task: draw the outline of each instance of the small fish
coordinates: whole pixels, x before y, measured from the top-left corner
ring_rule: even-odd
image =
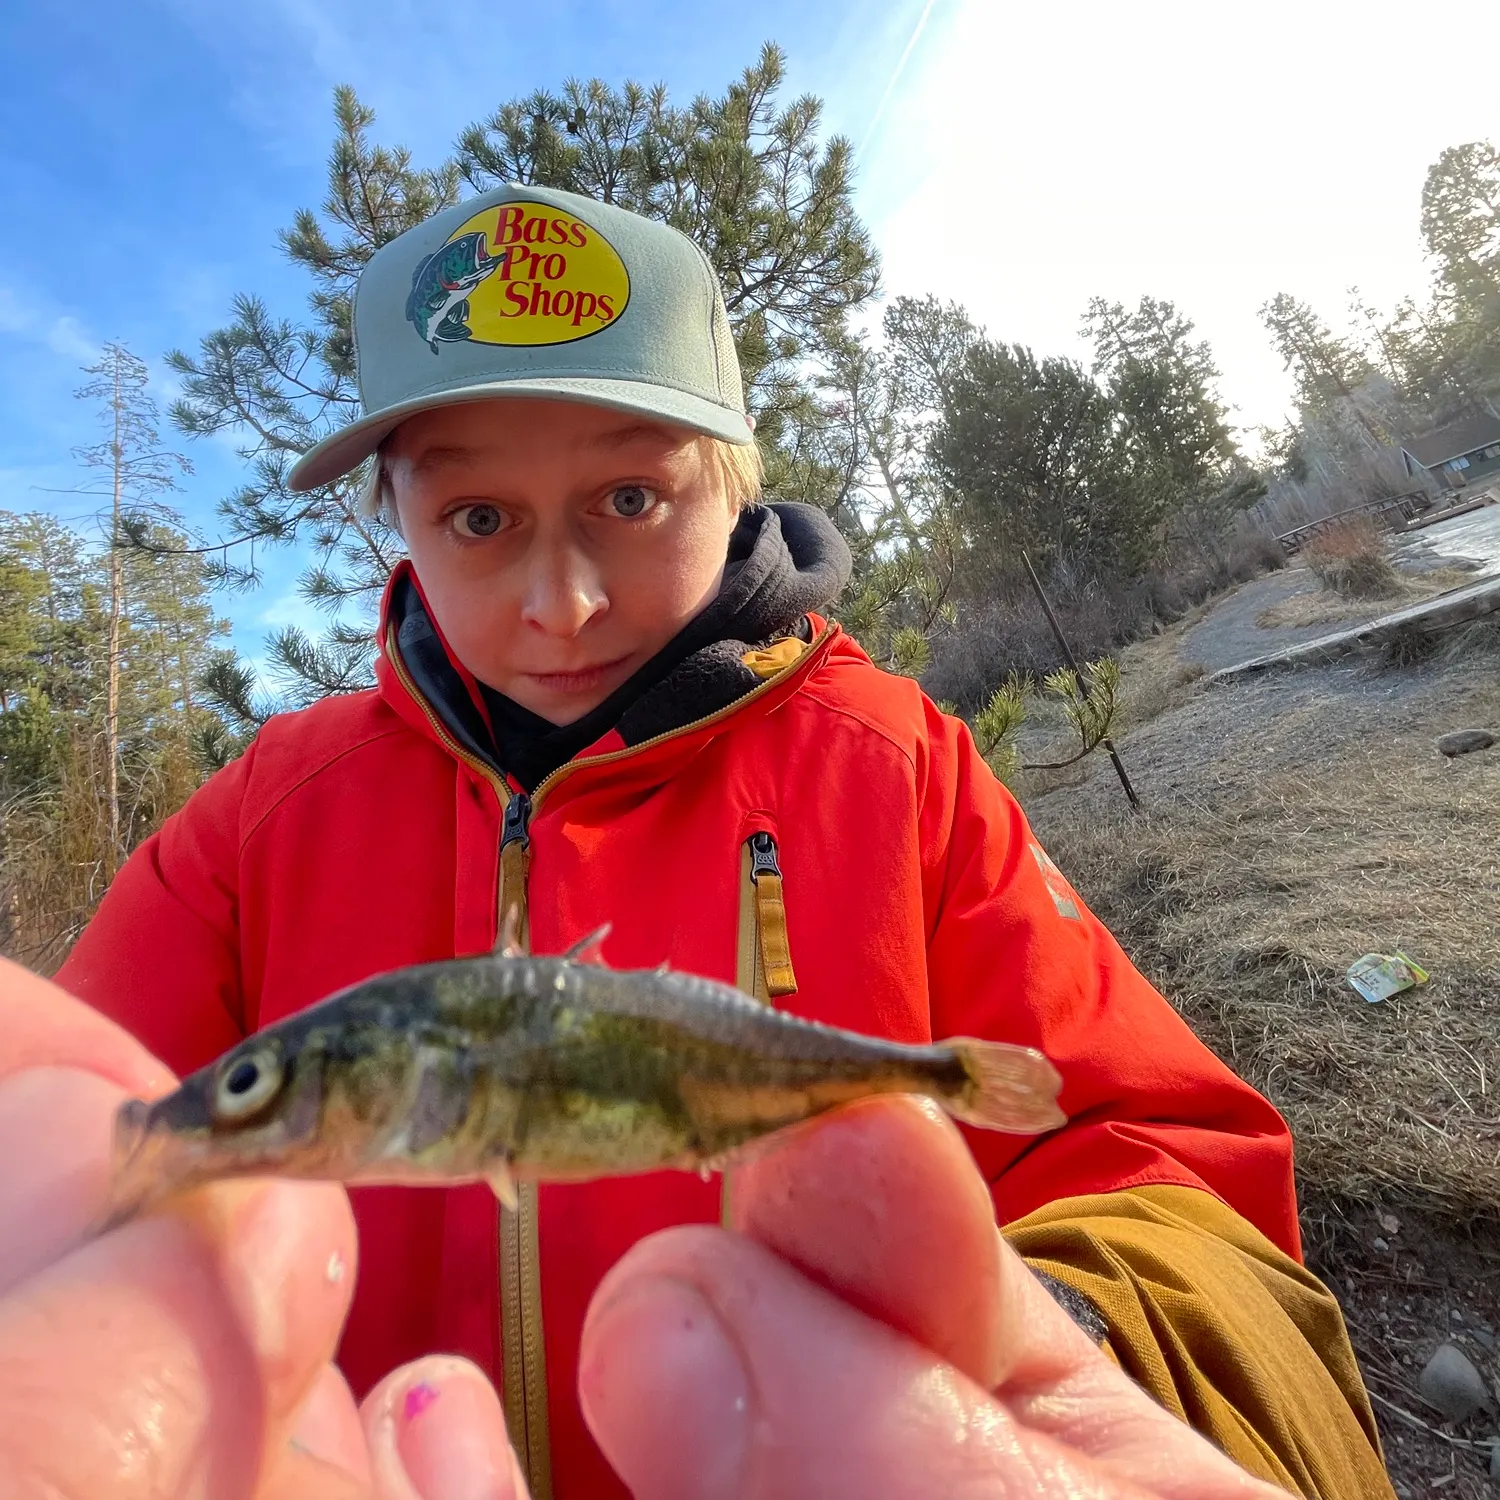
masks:
[[[1062,1125],[1057,1072],[1039,1052],[1022,1046],[963,1038],[927,1046],[901,1044],[802,1020],[762,1005],[729,986],[668,969],[623,971],[582,960],[602,940],[603,930],[559,957],[526,957],[512,950],[401,969],[358,984],[252,1036],[156,1102],[128,1101],[117,1114],[111,1224],[170,1194],[226,1177],[277,1176],[356,1183],[455,1184],[485,1179],[504,1204],[515,1206],[517,1181],[569,1181],[674,1168],[710,1173],[774,1132],[865,1096],[895,1092],[930,1096],[959,1121],[1000,1131],[1032,1135]]]
[[[508,251],[493,256],[488,253],[485,234],[476,230],[451,241],[416,265],[406,305],[406,316],[436,355],[439,341],[464,341],[473,337],[467,323],[469,293],[507,259]]]

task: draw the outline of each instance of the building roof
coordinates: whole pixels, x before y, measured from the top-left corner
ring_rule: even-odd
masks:
[[[1402,441],[1401,448],[1423,469],[1433,469],[1454,458],[1500,443],[1500,419],[1484,414],[1467,416],[1423,436]]]

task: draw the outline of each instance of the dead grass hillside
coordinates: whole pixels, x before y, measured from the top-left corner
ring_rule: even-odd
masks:
[[[1354,665],[1197,690],[1190,701],[1124,736],[1127,764],[1147,807],[1143,816],[1130,816],[1106,765],[1092,765],[1086,785],[1035,799],[1028,809],[1054,856],[1125,945],[1214,1046],[1283,1108],[1297,1132],[1303,1174],[1325,1190],[1356,1195],[1415,1189],[1460,1213],[1500,1207],[1500,750],[1448,760],[1434,750],[1434,737],[1448,729],[1500,724],[1500,655],[1467,662],[1378,672]],[[1362,952],[1404,950],[1433,973],[1430,985],[1375,1007],[1348,988],[1343,972]]]
[[[1500,1379],[1494,1336],[1500,1321],[1500,746],[1449,761],[1435,750],[1435,737],[1454,728],[1500,728],[1500,630],[1486,629],[1428,661],[1398,668],[1364,661],[1206,685],[1188,678],[1167,637],[1125,654],[1122,688],[1127,708],[1162,707],[1153,719],[1127,712],[1119,746],[1146,810],[1131,816],[1107,760],[1094,756],[1072,784],[1016,788],[1041,838],[1091,906],[1208,1044],[1275,1102],[1294,1129],[1308,1258],[1339,1294],[1379,1413],[1399,1494],[1492,1495],[1483,1468],[1491,1431],[1445,1429],[1416,1394],[1416,1374],[1441,1339],[1474,1333],[1470,1351],[1488,1379]],[[1431,971],[1429,985],[1369,1006],[1347,984],[1344,971],[1361,954],[1399,949]]]

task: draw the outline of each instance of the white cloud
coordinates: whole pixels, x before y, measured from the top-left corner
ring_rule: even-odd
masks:
[[[293,587],[277,596],[258,615],[257,622],[260,626],[275,630],[290,626],[298,627],[317,637],[326,629],[328,617]]]
[[[75,317],[58,313],[45,303],[29,302],[8,286],[0,284],[0,335],[8,335],[48,350],[81,366],[98,360],[101,344],[87,335]]]

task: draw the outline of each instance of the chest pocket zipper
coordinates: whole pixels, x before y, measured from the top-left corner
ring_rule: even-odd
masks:
[[[741,986],[764,1003],[797,992],[797,984],[789,946],[782,872],[776,840],[768,831],[757,831],[746,841],[743,862],[748,885],[743,898],[749,922],[742,921],[742,936],[752,939],[748,944],[742,942],[742,952],[749,947],[749,974],[742,976]]]

